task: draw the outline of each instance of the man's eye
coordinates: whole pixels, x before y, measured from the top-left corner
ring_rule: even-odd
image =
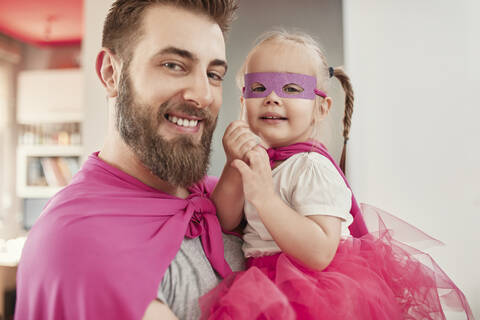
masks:
[[[170,70],[175,71],[184,71],[184,68],[180,65],[176,63],[170,62],[165,62],[167,63],[163,63],[162,66]]]
[[[292,94],[296,94],[300,93],[304,91],[304,89],[299,86],[295,84],[286,84],[282,89],[285,93]]]
[[[223,81],[224,79],[225,78],[221,75],[215,72],[208,72],[207,75],[210,79],[217,81]]]

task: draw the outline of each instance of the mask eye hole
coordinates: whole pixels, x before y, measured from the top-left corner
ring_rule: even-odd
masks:
[[[252,84],[250,88],[252,92],[264,92],[266,89],[264,85],[258,82],[256,82]]]
[[[304,91],[304,89],[300,86],[294,83],[289,83],[291,84],[284,85],[282,89],[284,93],[290,94],[293,95],[298,94]]]

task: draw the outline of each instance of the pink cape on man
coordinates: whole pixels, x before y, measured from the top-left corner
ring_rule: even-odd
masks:
[[[200,236],[205,253],[213,267],[223,278],[232,272],[223,256],[223,245],[221,232],[213,204],[208,198],[216,183],[215,179],[207,177],[189,190],[191,194],[186,200],[163,193],[144,184],[138,180],[104,162],[95,154],[91,155],[72,182],[50,200],[41,216],[29,233],[18,269],[15,319],[141,319],[149,303],[156,298],[158,288],[165,272],[180,247],[183,238]]]

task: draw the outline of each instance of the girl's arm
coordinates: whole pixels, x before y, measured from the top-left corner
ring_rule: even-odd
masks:
[[[247,157],[250,165],[240,160],[235,160],[232,165],[239,170],[242,178],[245,197],[257,210],[262,221],[276,243],[283,252],[296,259],[306,266],[318,270],[322,270],[330,264],[336,252],[340,240],[341,230],[341,222],[340,218],[329,216],[310,216],[306,217],[298,213],[287,205],[274,191],[271,171],[267,154],[262,148],[257,147],[248,153]]]
[[[217,210],[217,216],[223,229],[227,231],[231,231],[239,225],[243,217],[243,211],[244,199],[242,181],[241,177],[238,171],[231,166],[232,161],[236,159],[244,159],[247,152],[253,148],[258,144],[256,136],[250,130],[248,124],[244,121],[239,120],[231,123],[226,130],[223,139],[223,144],[227,160],[220,178],[211,196],[211,198],[215,205]]]

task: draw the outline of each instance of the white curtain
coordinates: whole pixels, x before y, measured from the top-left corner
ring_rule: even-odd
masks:
[[[14,96],[14,65],[10,63],[0,61],[0,239],[8,239],[17,236],[20,231],[20,226],[18,218],[18,206],[15,193],[15,122],[13,98]]]
[[[4,64],[0,63],[0,218],[2,223],[5,214],[6,208],[5,208],[8,204],[8,200],[6,200],[6,190],[7,179],[5,169],[5,160],[6,156],[5,143],[5,134],[7,123],[7,119],[8,91],[7,70]]]

